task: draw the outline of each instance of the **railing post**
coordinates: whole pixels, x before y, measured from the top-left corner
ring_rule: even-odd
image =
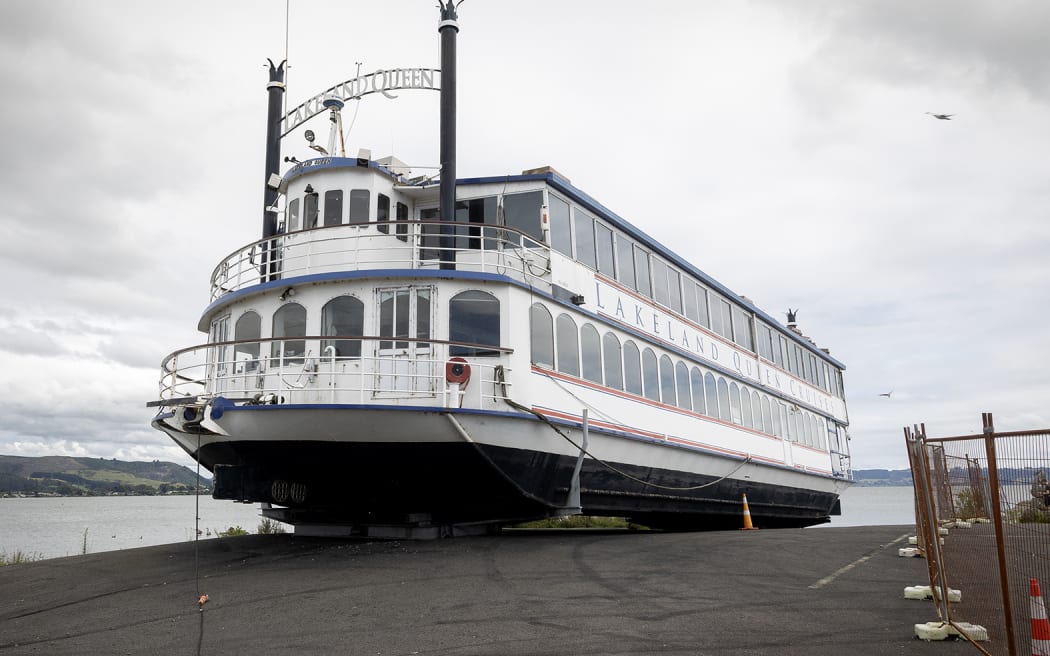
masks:
[[[994,425],[991,413],[982,413],[982,419],[988,465],[990,493],[992,504],[992,519],[996,537],[997,556],[1000,580],[1000,585],[1008,646],[1010,656],[1016,656],[1017,652],[1010,595],[1005,552],[1005,542],[997,466]]]

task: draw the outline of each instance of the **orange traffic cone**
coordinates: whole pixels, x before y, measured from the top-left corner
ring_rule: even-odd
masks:
[[[1030,583],[1031,626],[1032,638],[1032,656],[1050,656],[1050,623],[1047,618],[1046,608],[1042,599],[1038,580],[1033,578]]]
[[[746,494],[743,494],[743,522],[744,524],[741,530],[758,530],[753,526],[747,499]]]

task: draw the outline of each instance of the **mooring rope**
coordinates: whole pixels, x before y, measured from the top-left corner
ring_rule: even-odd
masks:
[[[595,456],[574,441],[557,427],[550,419],[543,414],[531,408],[517,402],[509,398],[504,398],[508,405],[517,409],[534,415],[549,426],[560,436],[568,442],[575,448],[602,466],[628,479],[650,487],[671,491],[688,491],[701,489],[712,486],[723,481],[737,472],[745,465],[752,462],[752,457],[749,453],[742,462],[730,472],[715,480],[701,485],[680,487],[662,485],[644,480],[631,475]]]

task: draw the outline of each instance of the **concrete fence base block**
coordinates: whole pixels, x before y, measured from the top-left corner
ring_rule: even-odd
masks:
[[[918,538],[914,536],[913,536],[908,539],[910,545],[917,545],[918,543]],[[943,546],[944,542],[943,538],[939,538],[939,543]]]
[[[967,529],[972,528],[972,524],[970,521],[959,519],[947,523],[945,526],[947,528],[956,528]]]
[[[985,627],[957,621],[956,626],[943,622],[928,622],[923,624],[915,624],[914,629],[917,638],[928,641],[937,640],[945,640],[949,638],[960,636],[964,632],[972,641],[986,641],[990,638]]]
[[[938,527],[938,535],[943,536],[947,536],[949,533],[948,528],[942,527]]]
[[[920,549],[915,547],[907,547],[898,549],[898,557],[924,557]]]
[[[904,589],[904,598],[918,600],[933,599],[933,592],[931,586],[927,585],[922,585],[918,586],[909,586]],[[951,603],[957,603],[961,602],[961,590],[948,588],[948,601]]]
[[[973,518],[969,521],[973,524],[988,524],[990,523],[990,519],[986,518]]]

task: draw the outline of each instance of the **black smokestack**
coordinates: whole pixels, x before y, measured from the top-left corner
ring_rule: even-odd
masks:
[[[278,66],[268,59],[269,64],[268,105],[265,165],[264,186],[264,209],[262,237],[267,238],[277,233],[277,213],[268,209],[274,206],[278,197],[278,190],[270,188],[269,183],[271,176],[278,174],[280,154],[280,124],[283,95],[285,91],[284,78],[285,60]]]
[[[452,0],[447,0],[446,4],[439,4],[441,12],[439,31],[441,38],[440,138],[440,217],[443,222],[440,239],[441,269],[455,269],[454,235],[456,180],[456,40],[458,29],[456,6]]]

